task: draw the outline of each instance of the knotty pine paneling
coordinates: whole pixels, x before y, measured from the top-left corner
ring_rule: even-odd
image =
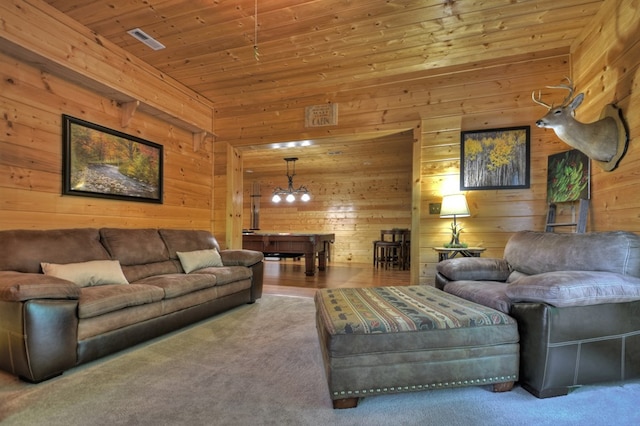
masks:
[[[35,229],[83,227],[154,227],[211,229],[213,152],[211,140],[205,140],[198,152],[193,152],[192,133],[140,112],[136,113],[127,128],[121,128],[121,111],[117,104],[73,83],[54,76],[0,53],[0,144],[0,229],[30,228]],[[164,201],[162,205],[73,196],[62,196],[62,153],[61,114],[68,114],[164,145]]]
[[[640,9],[635,1],[627,0],[616,1],[607,0],[602,7],[592,23],[572,47],[573,66],[572,77],[576,87],[576,93],[585,92],[585,99],[582,105],[577,109],[576,116],[579,121],[588,122],[595,121],[606,104],[613,103],[621,108],[629,129],[629,144],[626,154],[621,160],[617,169],[611,172],[605,172],[599,169],[597,165],[592,164],[591,201],[589,224],[591,230],[601,231],[622,229],[640,233],[639,213],[640,209],[640,196],[637,188],[640,177],[639,169],[640,163],[640,113],[640,88],[638,83],[640,74]]]
[[[338,128],[356,126],[361,116],[365,129],[370,117],[380,113],[379,107],[384,106],[383,115],[391,123],[397,118],[404,124],[408,117],[417,114],[423,118],[417,126],[421,145],[419,167],[421,193],[419,205],[393,212],[393,203],[387,204],[390,210],[383,210],[377,205],[374,216],[357,212],[367,212],[367,205],[375,204],[370,190],[380,176],[390,172],[389,178],[400,171],[387,170],[381,165],[374,178],[356,166],[350,166],[347,180],[340,177],[331,178],[331,171],[320,174],[303,172],[304,150],[299,151],[298,174],[294,179],[294,185],[320,183],[321,193],[305,207],[269,206],[270,190],[276,185],[284,186],[286,182],[284,161],[280,163],[282,172],[262,183],[260,226],[262,230],[289,232],[317,231],[337,233],[333,256],[339,260],[370,262],[371,258],[371,243],[382,226],[411,226],[411,214],[419,215],[418,229],[412,229],[412,238],[418,246],[419,259],[413,263],[419,272],[418,282],[432,284],[437,256],[433,249],[449,239],[449,221],[427,213],[429,203],[441,201],[443,193],[459,189],[460,130],[466,130],[531,125],[531,188],[522,190],[467,191],[467,196],[473,216],[461,220],[464,224],[463,241],[486,247],[486,256],[501,256],[506,242],[514,232],[524,229],[543,230],[546,214],[546,171],[548,155],[570,149],[550,131],[536,128],[534,122],[546,112],[531,101],[531,92],[550,84],[569,73],[569,55],[558,56],[458,71],[455,76],[430,75],[407,82],[413,90],[405,91],[405,82],[380,86],[380,98],[376,89],[369,88],[367,98],[357,102],[339,103],[340,121]],[[278,128],[287,134],[310,131],[301,127],[301,117],[287,119],[291,112],[279,114],[289,123],[268,128],[274,141],[279,141]],[[232,120],[248,124],[267,119],[263,110],[248,108],[244,114]],[[243,226],[249,228],[249,178],[245,172],[245,204]],[[336,95],[342,99],[361,98],[365,92],[359,89],[345,90]],[[331,200],[342,206],[350,206],[349,216],[343,209],[337,213],[331,208]],[[360,182],[366,190],[351,190],[344,182]],[[382,141],[374,140],[371,145],[381,152],[387,152]],[[407,158],[406,175],[410,180],[412,163]],[[241,133],[252,140],[253,134],[244,127]],[[288,110],[282,105],[271,104],[270,108]],[[410,202],[411,188],[406,188],[406,201]],[[223,117],[217,124],[225,131]],[[387,215],[393,215],[393,222],[385,221]],[[391,198],[394,193],[381,191]],[[350,116],[343,121],[343,111]]]
[[[336,232],[336,243],[332,254],[338,261],[371,262],[371,242],[383,227],[412,227],[412,238],[415,251],[413,266],[418,272],[412,275],[415,283],[432,284],[438,255],[431,248],[449,240],[449,221],[428,213],[428,203],[441,202],[442,193],[459,190],[460,131],[524,125],[531,125],[531,188],[523,190],[468,191],[467,196],[473,215],[464,219],[463,241],[487,247],[486,256],[501,256],[506,242],[514,232],[524,229],[543,229],[546,215],[546,171],[548,155],[570,149],[550,131],[536,128],[534,122],[546,112],[531,101],[531,91],[554,83],[569,73],[569,54],[549,58],[520,59],[515,63],[480,65],[468,70],[458,70],[454,76],[425,72],[425,78],[414,77],[410,82],[385,83],[378,88],[367,87],[366,97],[362,88],[346,89],[336,94],[344,102],[339,102],[339,125],[330,131],[336,135],[348,128],[374,129],[371,118],[384,117],[384,125],[401,127],[410,124],[409,117],[423,117],[414,124],[420,147],[414,154],[410,145],[414,137],[407,137],[406,160],[401,172],[379,160],[387,158],[395,165],[396,157],[390,157],[396,148],[389,149],[383,140],[377,139],[362,143],[358,149],[379,164],[374,174],[352,162],[361,158],[356,154],[350,155],[351,163],[335,176],[331,170],[323,170],[336,159],[326,156],[320,161],[313,154],[310,169],[305,170],[305,150],[278,152],[276,158],[270,149],[259,150],[259,143],[243,153],[245,168],[252,168],[256,161],[250,157],[259,158],[261,178],[244,173],[244,199],[243,228],[250,226],[249,208],[251,183],[257,179],[261,185],[260,230],[284,232]],[[248,106],[242,114],[234,118],[225,118],[223,112],[217,124],[223,133],[243,135],[228,142],[234,144],[254,143],[260,132],[264,141],[282,141],[291,134],[320,135],[327,130],[304,129],[297,100],[289,98],[281,104],[272,103],[264,109]],[[286,163],[281,159],[287,156],[299,156],[294,185],[307,184],[315,197],[307,206],[272,206],[269,200],[273,186],[286,186]],[[406,188],[395,183],[385,189],[382,182],[393,177],[395,173],[404,173]],[[261,127],[260,123],[268,121],[267,110],[278,111],[278,124]],[[420,188],[419,202],[411,206],[411,194],[415,184]],[[418,168],[419,182],[411,182],[413,165]],[[242,122],[245,126],[236,130],[225,128],[228,124]],[[412,214],[417,216],[417,226],[412,226]],[[323,139],[319,136],[311,139],[315,143]],[[421,157],[414,164],[413,154]],[[350,140],[346,131],[345,146]]]
[[[561,78],[568,73],[569,57],[564,56],[458,72],[455,79],[438,75],[411,81],[413,91],[392,101],[387,95],[394,91],[403,92],[403,83],[381,86],[382,99],[377,97],[377,91],[369,90],[369,100],[357,103],[358,113],[366,117],[366,109],[374,109],[380,103],[404,119],[411,113],[426,117],[420,124],[421,143],[419,167],[420,171],[421,199],[413,212],[420,215],[419,226],[412,235],[419,247],[417,265],[420,283],[432,283],[437,256],[433,249],[449,239],[449,221],[428,213],[428,203],[441,201],[444,187],[448,191],[459,190],[460,130],[531,125],[531,188],[526,190],[470,191],[466,194],[472,210],[472,217],[461,219],[465,225],[463,240],[487,248],[486,255],[501,256],[506,242],[512,233],[522,229],[543,229],[546,212],[546,168],[548,155],[569,149],[562,142],[558,142],[551,131],[535,128],[535,122],[545,111],[530,100],[531,90],[553,83],[548,78]],[[316,197],[307,207],[278,206],[277,217],[271,218],[272,207],[268,205],[269,193],[265,196],[263,187],[261,202],[260,228],[271,231],[292,232],[312,231],[337,232],[349,241],[347,246],[337,242],[333,254],[338,260],[371,261],[371,240],[376,238],[381,222],[371,217],[343,214],[335,221],[330,204]],[[362,196],[356,191],[350,192],[341,187],[342,175],[333,180],[326,172],[318,178],[315,174],[299,172],[293,183],[297,185],[317,181],[330,192],[331,183],[338,185],[330,198],[343,204],[350,201],[355,211],[373,203],[374,195]],[[348,168],[348,181],[375,184],[376,179],[355,166]],[[249,227],[248,204],[250,184],[245,173],[245,208],[244,227]],[[287,184],[282,163],[282,174],[266,182],[272,186]],[[410,208],[396,211],[397,221],[405,214],[407,227],[411,225]],[[371,145],[381,152],[385,152],[385,145],[376,139]],[[362,238],[362,228],[369,228],[370,236]],[[349,98],[349,91],[343,91],[339,96]],[[306,215],[308,210],[314,212],[312,221]],[[291,126],[300,126],[299,119],[297,123],[291,122]],[[353,97],[361,96],[358,88]],[[407,159],[406,171],[412,166]],[[385,108],[386,117],[393,116]],[[385,174],[382,167],[377,175]],[[384,210],[385,216],[392,213]],[[299,170],[303,163],[298,161]]]
[[[331,97],[331,101],[339,105],[339,128],[361,128],[365,126],[379,127],[393,123],[407,123],[418,119],[418,115],[431,118],[438,117],[442,119],[460,114],[461,109],[465,114],[473,115],[489,109],[495,112],[491,119],[495,125],[508,125],[519,108],[542,109],[531,101],[531,91],[560,81],[568,72],[568,55],[510,63],[499,68],[491,67],[460,71],[450,75],[444,73],[432,75],[426,71],[426,77],[397,82],[383,81],[379,87],[358,87],[350,90],[344,89]],[[315,99],[302,96],[301,100],[277,103],[246,105],[228,110],[216,109],[216,127],[223,140],[233,140],[234,144],[258,142],[265,143],[265,134],[275,137],[300,129],[295,136],[291,135],[292,140],[299,139],[301,133],[320,132],[324,129],[301,129],[301,119],[304,115],[304,106],[325,103],[327,99]],[[539,80],[537,88],[531,84]]]

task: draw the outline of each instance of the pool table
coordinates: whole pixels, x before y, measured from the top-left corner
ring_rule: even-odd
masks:
[[[315,258],[318,257],[318,268],[320,271],[325,270],[330,244],[334,242],[335,234],[288,233],[243,233],[243,249],[261,251],[266,256],[276,256],[291,255],[304,256],[305,260],[305,274],[312,277],[315,273]]]

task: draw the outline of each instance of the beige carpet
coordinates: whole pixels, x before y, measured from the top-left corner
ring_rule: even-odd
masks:
[[[332,410],[315,332],[313,300],[308,298],[266,296],[256,304],[243,306],[175,333],[70,371],[59,377],[37,385],[26,384],[5,373],[0,373],[0,418],[4,425],[326,425],[569,425],[640,424],[640,381],[579,388],[565,397],[539,400],[519,387],[508,393],[492,393],[489,387],[473,387],[364,398],[356,409]]]

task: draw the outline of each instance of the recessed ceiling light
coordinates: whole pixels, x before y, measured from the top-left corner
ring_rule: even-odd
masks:
[[[143,43],[154,50],[160,50],[166,48],[163,44],[156,40],[152,37],[139,28],[135,28],[126,32]]]

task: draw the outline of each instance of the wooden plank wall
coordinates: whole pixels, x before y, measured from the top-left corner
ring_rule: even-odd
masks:
[[[442,84],[435,83],[439,90],[458,90],[456,95],[446,97],[447,101],[437,105],[422,107],[421,113],[423,117],[421,162],[422,178],[419,279],[421,283],[432,284],[438,256],[431,247],[440,246],[450,238],[450,221],[429,214],[428,203],[439,202],[443,195],[460,191],[460,131],[525,126],[531,126],[530,152],[531,156],[531,185],[529,189],[477,190],[465,192],[472,216],[460,220],[464,228],[460,239],[468,245],[487,248],[483,257],[501,257],[507,240],[514,232],[525,229],[542,230],[546,213],[546,178],[547,156],[567,150],[567,146],[560,142],[551,131],[535,128],[535,121],[546,112],[532,103],[529,95],[533,89],[547,85],[568,72],[568,55],[561,55],[556,57],[495,66],[479,71],[461,71],[459,81],[464,83],[455,88],[443,88]]]
[[[570,149],[550,131],[536,128],[535,123],[546,111],[531,101],[532,90],[559,82],[569,71],[569,54],[555,54],[540,58],[519,57],[506,64],[484,64],[468,70],[460,69],[448,74],[426,73],[422,78],[414,76],[410,81],[389,82],[365,89],[370,101],[359,103],[338,102],[342,117],[347,116],[345,127],[340,123],[332,132],[344,132],[346,141],[349,137],[347,127],[368,130],[368,120],[379,112],[380,105],[384,105],[385,125],[401,127],[407,125],[412,114],[421,117],[416,126],[420,147],[417,151],[421,159],[414,165],[419,168],[419,182],[413,181],[412,188],[406,191],[409,200],[414,186],[419,185],[420,204],[399,212],[413,231],[414,255],[412,276],[415,282],[432,283],[437,257],[432,248],[448,240],[449,221],[428,213],[428,204],[441,201],[443,193],[459,189],[460,131],[527,125],[531,125],[531,142],[532,184],[530,189],[517,190],[467,191],[473,216],[464,220],[463,241],[488,248],[485,256],[501,256],[507,239],[513,232],[523,229],[542,229],[546,212],[546,164],[548,155]],[[333,255],[338,260],[371,261],[371,240],[376,237],[372,229],[381,227],[378,222],[360,240],[363,216],[346,226],[340,237],[349,240],[348,244],[337,242]],[[318,218],[311,223],[300,222],[300,211],[280,207],[279,214],[282,218],[274,226],[280,230],[333,232],[341,227],[341,222],[326,214],[325,205],[313,213]],[[275,141],[282,140],[296,131],[309,135],[300,118],[298,122],[279,123],[278,129],[271,125],[264,133]],[[375,204],[370,192],[349,198],[354,211],[366,211],[368,205]],[[221,134],[227,134],[226,123],[241,121],[255,123],[250,107],[243,116],[228,120],[223,116],[216,122]],[[336,95],[340,99],[358,99],[364,96],[365,88],[344,90]],[[335,177],[313,176],[314,184],[329,188],[335,185]],[[347,181],[360,180],[361,169],[350,172]],[[284,109],[300,103],[289,99],[280,106]],[[247,201],[245,201],[244,228],[249,224]],[[270,226],[263,220],[271,214],[261,211],[262,228]],[[411,213],[419,216],[418,230],[411,220]],[[249,195],[250,181],[245,177],[245,198]],[[364,122],[358,127],[357,114],[362,114]],[[228,141],[241,145],[245,142],[241,139]],[[407,93],[407,96],[393,96],[397,93]],[[408,168],[414,161],[408,159]]]
[[[152,227],[212,229],[212,195],[213,145],[211,139],[205,139],[198,151],[194,153],[192,133],[139,111],[134,116],[126,129],[121,124],[121,107],[115,102],[73,83],[37,69],[0,51],[0,229],[30,228],[35,229],[89,227]],[[67,114],[161,144],[164,148],[164,205],[61,195],[62,179],[62,155],[61,114]]]
[[[638,189],[640,164],[640,27],[640,6],[633,0],[605,1],[593,24],[572,47],[572,76],[577,87],[576,93],[585,92],[585,99],[576,112],[576,117],[579,121],[590,122],[598,119],[604,106],[611,103],[615,104],[622,110],[628,126],[630,138],[628,148],[617,169],[611,172],[604,172],[592,163],[592,194],[589,226],[594,230],[601,231],[622,229],[640,233],[640,197]]]

